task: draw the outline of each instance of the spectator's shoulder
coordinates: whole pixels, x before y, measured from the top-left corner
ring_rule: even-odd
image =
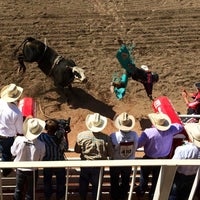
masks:
[[[84,131],[83,131],[79,133],[78,132],[77,139],[79,139],[85,137],[87,137],[92,134],[92,132],[88,130]]]
[[[24,142],[26,140],[25,136],[17,136],[15,139],[15,143],[18,142],[19,143],[20,142]]]
[[[131,134],[136,135],[137,135],[139,134],[135,131],[131,131]]]
[[[38,137],[36,141],[39,145],[45,145],[45,142],[41,141],[39,137]]]
[[[117,132],[113,132],[109,135],[111,136],[116,135]]]
[[[158,129],[154,127],[149,127],[151,128],[145,128],[142,132],[141,134],[146,134],[154,132],[158,132]]]
[[[178,123],[174,123],[170,126],[173,127],[174,127],[181,130],[184,128],[182,124]]]
[[[42,140],[46,137],[47,133],[42,132],[38,137],[39,140]]]

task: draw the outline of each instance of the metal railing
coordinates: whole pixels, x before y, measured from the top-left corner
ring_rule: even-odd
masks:
[[[133,175],[131,179],[129,195],[128,200],[132,199],[133,190],[135,182],[135,177],[138,167],[143,166],[161,166],[160,172],[153,200],[163,200],[168,198],[173,181],[176,171],[177,167],[182,165],[187,166],[200,166],[200,160],[196,159],[181,160],[159,159],[154,159],[153,161],[150,159],[137,159],[133,160],[97,160],[93,161],[77,160],[55,161],[50,161],[16,162],[0,162],[0,168],[47,168],[51,167],[55,168],[64,167],[67,169],[66,182],[66,191],[65,200],[69,199],[68,198],[69,173],[69,170],[73,168],[86,167],[101,167],[99,178],[99,183],[97,199],[98,200],[100,199],[102,181],[103,179],[103,172],[105,167],[126,166],[132,166],[133,170]],[[200,167],[199,167],[194,180],[190,195],[188,200],[193,200],[194,196],[200,177]],[[2,185],[2,178],[0,174],[1,181],[0,182],[0,188],[1,200],[3,200]]]

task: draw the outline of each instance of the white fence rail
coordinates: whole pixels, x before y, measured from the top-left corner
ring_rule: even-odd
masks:
[[[31,168],[39,167],[37,168],[58,167],[64,167],[67,169],[66,184],[66,193],[65,200],[69,199],[68,196],[69,172],[70,169],[82,167],[101,167],[101,170],[99,178],[99,184],[97,200],[101,199],[100,198],[101,189],[103,173],[103,169],[106,167],[125,166],[132,166],[133,170],[133,174],[131,182],[128,200],[132,199],[133,190],[135,182],[135,176],[137,172],[137,167],[144,166],[161,166],[161,168],[156,188],[153,200],[167,200],[169,195],[177,167],[182,165],[186,166],[200,166],[200,160],[196,159],[190,160],[182,160],[156,159],[152,160],[144,159],[137,159],[133,160],[105,160],[85,161],[77,160],[55,161],[45,161],[23,162],[0,162],[0,168],[28,168],[33,167]],[[199,181],[200,175],[200,167],[199,167],[192,188],[189,198],[189,200],[193,200],[196,189]],[[1,200],[3,200],[2,185],[2,178],[0,174],[1,181],[0,182],[0,188]]]
[[[192,117],[196,118],[194,117],[199,118],[200,118],[200,115],[193,114],[187,115],[189,114],[180,114],[179,116],[180,118],[189,117],[194,118]]]

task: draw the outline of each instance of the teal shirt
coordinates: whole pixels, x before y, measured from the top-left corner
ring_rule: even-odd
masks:
[[[123,83],[124,87],[118,88],[115,87],[114,90],[115,94],[118,99],[122,99],[124,96],[126,91],[126,87],[128,82],[128,78],[127,74],[122,74],[120,82]]]
[[[136,67],[133,59],[130,54],[130,52],[127,48],[126,45],[123,44],[117,52],[116,57],[121,65],[126,71],[127,72],[131,74],[134,72],[135,68]]]

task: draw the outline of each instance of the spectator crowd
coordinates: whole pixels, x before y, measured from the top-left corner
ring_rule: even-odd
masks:
[[[172,159],[198,159],[200,150],[200,123],[189,123],[185,125],[177,123],[172,123],[170,118],[167,114],[161,113],[150,113],[148,117],[153,126],[138,133],[134,130],[136,119],[131,113],[123,112],[115,116],[113,123],[116,130],[109,134],[103,132],[109,122],[106,117],[98,113],[92,113],[87,115],[85,119],[86,130],[78,133],[74,149],[76,153],[80,154],[81,160],[131,160],[135,159],[135,154],[138,148],[144,147],[144,155],[142,159],[171,159],[169,156],[173,143],[174,136],[180,133],[185,129],[190,140],[184,141],[182,145],[176,148]],[[12,161],[16,162],[25,161],[60,161],[65,160],[64,154],[67,150],[65,144],[66,140],[63,130],[63,137],[57,137],[57,131],[60,131],[58,121],[54,119],[42,120],[30,115],[23,120],[23,115],[18,107],[18,103],[23,93],[23,88],[12,83],[2,88],[1,92],[0,107],[0,142],[2,154],[2,161]],[[177,170],[168,200],[187,200],[190,192],[198,167],[184,166],[180,166]],[[112,200],[124,200],[128,198],[128,194],[130,187],[130,179],[132,172],[132,167],[116,167],[110,167],[110,196]],[[16,169],[16,186],[13,199],[17,200],[21,200],[24,195],[26,200],[34,199],[34,192],[33,188],[37,186],[38,168],[20,168]],[[52,176],[56,175],[56,200],[60,200],[65,199],[66,168],[43,168],[44,194],[44,199],[48,200],[52,199]],[[92,185],[92,200],[97,198],[99,179],[101,167],[81,167],[79,182],[79,192],[81,200],[87,200],[88,194],[89,183]],[[149,189],[149,200],[153,199],[157,181],[160,170],[160,166],[142,166],[141,171],[139,185],[134,188],[138,197],[144,196],[145,192]],[[7,177],[11,173],[12,169],[2,169],[3,176]],[[151,187],[148,189],[149,175],[152,174]]]

